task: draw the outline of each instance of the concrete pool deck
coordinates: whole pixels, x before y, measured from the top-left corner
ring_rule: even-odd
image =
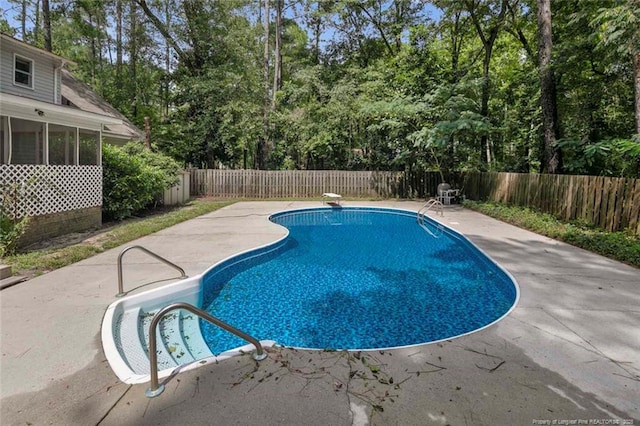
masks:
[[[147,385],[125,385],[114,376],[101,350],[100,331],[102,316],[117,292],[116,259],[123,246],[1,291],[0,425],[79,424],[140,424],[388,425],[498,425],[573,424],[640,424],[640,270],[458,207],[445,208],[444,223],[461,232],[517,278],[521,293],[519,304],[503,321],[479,332],[441,343],[394,350],[353,353],[271,349],[269,358],[257,364],[247,355],[184,373],[170,379],[162,396],[149,400],[143,395]],[[321,206],[321,202],[240,202],[129,243],[143,245],[183,267],[190,276],[200,273],[214,263],[238,252],[273,241],[285,234],[283,229],[267,221],[269,214],[286,209]],[[128,253],[124,263],[125,291],[148,282],[176,276],[175,272],[140,252]],[[345,201],[344,206],[367,205],[418,210],[424,203],[405,201],[364,202]],[[165,283],[160,282],[135,289],[135,293]]]

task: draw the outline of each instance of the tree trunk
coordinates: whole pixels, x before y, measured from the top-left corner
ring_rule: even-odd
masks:
[[[274,78],[272,98],[272,109],[275,109],[277,92],[282,88],[282,54],[281,50],[282,36],[282,4],[283,0],[276,0],[276,15],[275,38],[275,50],[274,73]]]
[[[50,13],[49,0],[42,0],[43,23],[44,29],[44,47],[48,52],[52,52],[52,45],[51,26]]]
[[[321,21],[320,17],[318,17],[314,24],[314,56],[315,64],[319,64],[320,62],[320,50],[321,28]]]
[[[163,123],[168,123],[169,119],[170,88],[171,70],[171,47],[169,42],[165,39],[165,73],[163,78],[161,81],[161,103],[162,101],[161,109],[162,119]],[[171,31],[171,11],[170,2],[166,1],[164,6],[165,22],[168,31]]]
[[[500,8],[499,12],[492,21],[490,26],[485,25],[485,29],[482,28],[482,19],[478,15],[475,1],[467,2],[467,8],[477,33],[482,43],[484,51],[482,88],[481,97],[481,106],[480,113],[484,118],[488,118],[489,114],[489,106],[490,90],[489,79],[490,63],[492,55],[492,50],[504,22],[506,13],[509,6],[509,0],[502,0],[500,4]],[[490,148],[487,134],[483,134],[480,139],[480,155],[481,169],[486,168],[490,160]]]
[[[96,64],[97,60],[96,47],[96,42],[95,37],[91,34],[90,48],[91,56],[90,60],[91,64],[91,73],[92,87],[96,87],[97,83],[96,74]],[[87,10],[88,18],[89,23],[90,27],[93,27],[93,17],[90,11]]]
[[[20,16],[21,24],[21,31],[22,41],[26,41],[26,27],[27,5],[27,0],[22,0],[21,7],[21,12]]]
[[[100,79],[101,81],[104,74],[104,70],[103,41],[102,37],[103,33],[102,28],[103,24],[101,20],[100,10],[96,10],[96,19],[97,41],[97,48],[98,60],[99,60],[98,64]],[[99,85],[101,89],[101,94],[103,94],[102,91],[103,83],[104,82],[100,81]]]
[[[131,2],[133,3],[135,1],[142,7],[143,11],[149,20],[171,46],[171,47],[176,53],[180,59],[181,63],[188,64],[190,60],[190,55],[181,48],[179,43],[174,39],[166,25],[163,24],[158,17],[153,14],[145,0],[135,0]]]
[[[463,40],[463,35],[461,32],[461,11],[455,11],[453,15],[453,25],[450,30],[451,54],[451,72],[449,80],[452,88],[452,95],[455,85],[458,84],[460,78],[459,61]],[[448,139],[446,150],[446,155],[438,166],[442,178],[442,182],[444,182],[443,171],[447,173],[453,169],[456,160],[455,157],[455,147],[456,141],[452,133]]]
[[[634,55],[634,59],[635,93],[635,108],[636,130],[636,134],[640,134],[640,51],[636,51]]]
[[[36,0],[35,7],[35,16],[33,32],[33,39],[32,43],[36,45],[38,45],[39,41],[39,36],[42,29],[41,28],[40,19],[41,15],[40,4],[40,0]]]
[[[450,83],[453,85],[457,84],[459,80],[459,59],[462,46],[462,42],[463,36],[460,31],[461,27],[460,23],[461,12],[456,11],[454,15],[454,21],[450,36],[451,38],[451,70]]]
[[[211,47],[206,40],[204,22],[202,18],[203,10],[203,1],[191,0],[182,4],[186,20],[186,28],[189,41],[192,48],[189,57],[190,59],[186,62],[195,75],[201,75],[207,62],[207,58],[211,55],[210,51]]]
[[[145,115],[144,119],[145,135],[145,139],[144,144],[147,149],[151,150],[151,134],[150,117]]]
[[[122,61],[123,57],[122,34],[122,26],[123,22],[122,13],[123,13],[122,6],[122,0],[117,0],[116,3],[116,68],[117,84],[120,85],[122,84]]]
[[[131,113],[132,117],[137,117],[138,108],[137,107],[137,52],[137,6],[136,1],[132,0],[130,2],[130,24],[129,47],[129,76],[132,90],[130,94],[131,108]]]
[[[540,84],[541,95],[540,99],[542,112],[543,130],[543,159],[542,163],[543,171],[553,174],[562,173],[562,159],[560,149],[556,146],[557,130],[557,109],[555,79],[552,67],[552,42],[551,9],[550,0],[537,0],[538,42],[538,49]]]
[[[269,141],[268,134],[269,127],[268,118],[270,103],[269,88],[270,90],[269,73],[269,0],[264,0],[264,20],[263,24],[264,28],[264,45],[263,68],[263,83],[264,91],[263,114],[263,133],[262,138],[258,145],[257,154],[257,169],[264,169],[266,165],[266,161],[268,154],[268,145]]]
[[[483,118],[488,118],[489,114],[490,83],[489,78],[489,70],[492,53],[493,42],[489,45],[485,45],[485,52],[483,64],[483,73],[481,97],[481,106],[480,113]],[[488,141],[488,135],[482,133],[480,140],[480,145],[481,155],[480,159],[481,165],[489,165],[490,159]]]

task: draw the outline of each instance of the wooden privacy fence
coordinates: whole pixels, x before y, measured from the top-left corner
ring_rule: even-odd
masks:
[[[460,188],[466,197],[473,200],[487,200],[528,207],[548,213],[565,220],[578,220],[601,227],[609,231],[629,230],[640,236],[640,179],[587,176],[504,173],[477,173],[449,176],[445,179],[456,188]],[[335,192],[347,197],[398,198],[427,198],[434,195],[441,178],[438,172],[415,173],[358,171],[275,171],[241,170],[209,170],[191,169],[191,195],[202,195],[226,198],[319,198],[323,192]]]
[[[343,171],[303,171],[299,170],[283,171],[191,169],[191,194],[219,197],[267,198],[301,198],[320,197],[322,193],[329,192],[338,193],[346,197],[403,198],[424,198],[435,194],[436,187],[441,181],[440,174],[436,172],[413,174],[409,175],[403,172]]]
[[[564,220],[577,220],[604,228],[609,231],[619,231],[627,229],[640,236],[640,179],[622,178],[614,178],[594,176],[502,173],[468,173],[463,178],[464,192],[468,198],[476,200],[487,200],[528,207],[545,212]]]

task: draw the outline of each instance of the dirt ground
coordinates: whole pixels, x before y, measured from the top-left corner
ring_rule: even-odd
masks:
[[[99,247],[106,238],[106,235],[115,228],[119,226],[149,218],[166,213],[176,208],[174,207],[158,207],[158,208],[139,213],[135,216],[121,221],[114,221],[104,222],[100,228],[81,232],[72,233],[35,243],[23,248],[21,252],[27,252],[51,249],[57,249],[76,244],[81,244]]]

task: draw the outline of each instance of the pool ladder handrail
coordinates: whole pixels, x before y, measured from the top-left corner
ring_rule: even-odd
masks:
[[[442,202],[436,199],[431,199],[426,203],[425,203],[422,207],[417,213],[417,219],[419,223],[424,220],[424,217],[430,209],[434,207],[438,207],[439,209],[440,214],[443,218],[444,214],[444,210]]]
[[[417,223],[434,238],[439,238],[440,235],[436,235],[429,229],[425,223],[425,218],[429,210],[434,207],[439,207],[441,216],[444,216],[443,210],[443,206],[442,202],[436,199],[431,199],[417,212]],[[437,228],[441,234],[443,229],[441,224],[439,222]]]
[[[115,297],[121,297],[126,294],[123,289],[123,272],[122,261],[124,254],[133,249],[138,249],[173,268],[177,270],[182,275],[178,278],[188,278],[183,268],[164,258],[144,247],[139,245],[135,245],[133,246],[129,246],[123,249],[119,255],[117,261],[118,285],[118,292]]]
[[[160,395],[164,390],[164,384],[159,384],[158,374],[157,355],[156,330],[161,319],[169,312],[178,309],[184,309],[225,330],[247,341],[256,347],[256,351],[252,357],[257,361],[261,361],[267,358],[267,354],[259,341],[255,338],[230,325],[200,309],[190,304],[183,302],[178,302],[166,306],[157,312],[152,319],[149,329],[149,343],[150,379],[150,387],[145,391],[145,395],[150,398]]]

